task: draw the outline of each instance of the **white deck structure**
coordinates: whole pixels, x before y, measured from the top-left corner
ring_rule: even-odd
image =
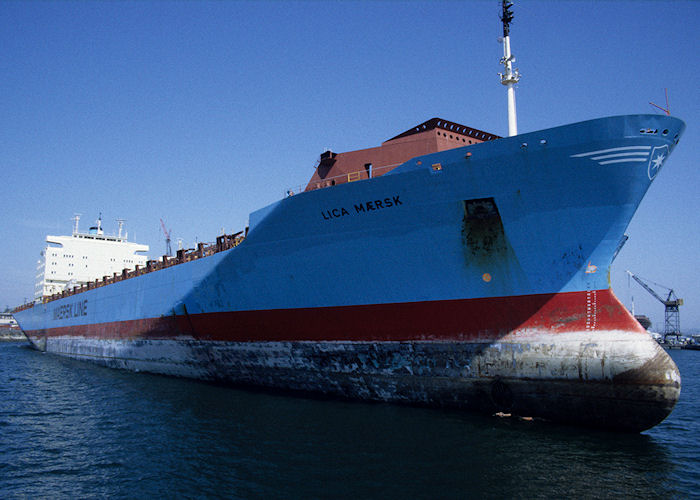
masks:
[[[88,233],[79,233],[78,228],[79,216],[74,216],[74,231],[71,236],[57,236],[47,235],[46,239],[47,245],[42,252],[37,267],[35,290],[35,300],[79,286],[115,273],[121,273],[123,269],[135,269],[135,266],[144,267],[147,260],[148,245],[128,242],[126,236],[122,236],[122,225],[123,221],[119,220],[119,232],[117,236],[105,235],[101,225],[101,216],[97,221],[95,226],[91,227]]]
[[[11,312],[0,312],[0,329],[7,328],[17,328],[18,330],[18,325]]]

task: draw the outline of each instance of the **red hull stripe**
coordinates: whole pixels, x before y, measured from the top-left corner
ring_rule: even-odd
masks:
[[[437,301],[315,308],[283,309],[197,314],[52,328],[45,331],[27,331],[31,337],[54,336],[77,336],[104,339],[170,339],[183,336],[190,336],[196,339],[237,342],[260,341],[331,341],[494,340],[510,332],[529,329],[546,330],[555,333],[591,330],[618,330],[645,332],[609,289],[596,291],[479,299]]]

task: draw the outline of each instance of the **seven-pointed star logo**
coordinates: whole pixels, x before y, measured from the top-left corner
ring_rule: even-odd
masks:
[[[660,170],[665,160],[669,153],[669,149],[667,145],[663,145],[665,146],[654,147],[651,153],[651,159],[648,165],[648,176],[650,180],[654,179]]]
[[[665,158],[665,155],[663,154],[661,154],[652,160],[652,163],[654,163],[654,168],[659,169],[662,163]]]

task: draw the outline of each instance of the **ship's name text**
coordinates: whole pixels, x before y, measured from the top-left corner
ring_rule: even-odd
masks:
[[[55,307],[53,310],[53,320],[64,319],[74,317],[87,316],[87,306],[88,300],[86,299],[81,301],[80,301]]]
[[[324,220],[329,220],[342,217],[353,214],[368,213],[374,211],[398,206],[403,204],[399,195],[378,200],[367,201],[352,205],[350,208],[342,207],[331,208],[322,210],[322,215]]]

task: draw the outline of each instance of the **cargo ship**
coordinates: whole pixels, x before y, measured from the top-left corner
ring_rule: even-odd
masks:
[[[513,70],[504,5],[504,84],[508,87],[509,137],[502,137],[440,118],[430,119],[373,148],[342,153],[324,151],[307,186],[249,215],[249,225],[236,234],[218,236],[216,243],[187,250],[46,297],[16,309],[14,315],[33,346],[39,350],[119,368],[247,386],[342,398],[456,408],[637,432],[659,424],[671,411],[680,395],[680,375],[673,361],[614,296],[609,283],[610,267],[623,242],[630,219],[686,128],[682,120],[664,115],[632,115],[601,118],[518,135],[512,91],[519,75]]]
[[[19,327],[16,321],[10,312],[5,311],[0,313],[0,341],[24,341],[25,337]]]

